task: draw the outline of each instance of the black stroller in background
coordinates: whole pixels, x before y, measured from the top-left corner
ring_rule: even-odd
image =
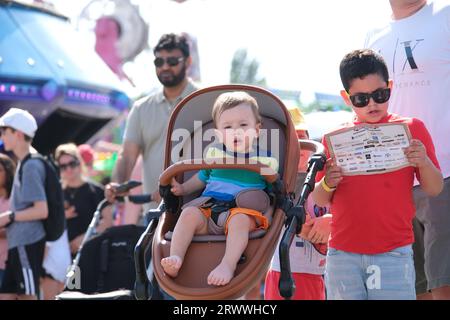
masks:
[[[100,219],[102,210],[110,204],[105,199],[99,203],[81,244],[66,277],[65,291],[57,296],[56,300],[76,300],[80,299],[97,300],[108,300],[112,299],[129,300],[134,299],[133,289],[135,281],[134,248],[145,227],[133,225],[114,226],[109,228],[99,235],[93,235]],[[140,204],[150,202],[150,196],[143,195],[137,196],[128,196],[129,201]],[[135,181],[130,181],[119,187],[125,191],[141,184]]]

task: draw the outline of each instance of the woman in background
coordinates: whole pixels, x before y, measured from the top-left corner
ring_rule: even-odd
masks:
[[[15,171],[16,166],[12,159],[7,156],[7,155],[0,153],[0,212],[8,211],[10,207],[9,202]],[[7,258],[8,251],[8,247],[6,237],[6,232],[5,228],[0,228],[0,287],[2,282]]]
[[[66,201],[66,212],[67,226],[71,252],[74,257],[83,239],[85,233],[93,217],[93,215],[99,202],[104,199],[104,194],[103,187],[86,177],[83,170],[84,165],[83,160],[76,145],[72,143],[59,145],[55,152],[55,159],[60,169],[65,201]],[[100,233],[113,224],[113,220],[111,206],[104,208],[101,214],[102,218],[96,230]]]

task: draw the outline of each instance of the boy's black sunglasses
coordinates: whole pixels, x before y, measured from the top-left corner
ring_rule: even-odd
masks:
[[[161,57],[158,57],[154,59],[154,65],[159,68],[163,66],[166,61],[168,65],[172,67],[177,66],[180,62],[184,60],[184,57],[168,57],[165,59]]]
[[[391,92],[391,88],[385,88],[383,89],[379,89],[371,93],[358,93],[354,95],[350,95],[349,97],[353,105],[358,108],[366,107],[369,103],[371,97],[375,102],[380,104],[388,101],[390,97]]]
[[[80,162],[76,160],[73,160],[65,164],[59,164],[60,171],[61,170],[63,171],[70,167],[71,168],[73,169],[79,166],[80,164]]]

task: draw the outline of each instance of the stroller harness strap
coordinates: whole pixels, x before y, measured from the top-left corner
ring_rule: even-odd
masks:
[[[256,218],[258,222],[258,226],[257,229],[262,229],[267,230],[269,226],[268,220],[267,217],[263,216],[261,212],[252,209],[236,207],[231,209],[230,208],[230,213],[225,224],[225,234],[227,234],[228,230],[228,225],[229,221],[233,215],[241,213],[241,214],[245,214]]]
[[[228,231],[228,223],[233,216],[239,213],[248,215],[254,217],[257,221],[258,229],[268,229],[269,225],[269,219],[264,214],[270,207],[270,201],[269,197],[265,191],[258,189],[248,189],[242,191],[237,194],[234,200],[230,201],[223,201],[208,197],[200,197],[184,205],[183,208],[190,206],[198,207],[206,217],[212,219],[217,226],[224,229],[223,231],[226,235]]]
[[[254,217],[257,221],[257,229],[267,230],[269,226],[269,222],[267,218],[259,211],[252,209],[240,207],[235,207],[227,209],[223,207],[221,207],[225,209],[220,212],[216,211],[214,212],[212,208],[208,207],[199,207],[200,211],[204,214],[206,218],[211,218],[215,224],[219,226],[223,225],[225,236],[228,232],[228,224],[230,220],[234,215],[239,214],[243,214],[248,215]],[[223,216],[219,216],[223,213],[227,214]],[[225,221],[223,224],[223,219]]]

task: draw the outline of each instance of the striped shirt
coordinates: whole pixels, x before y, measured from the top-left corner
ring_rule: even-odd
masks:
[[[270,188],[263,177],[258,173],[246,170],[238,169],[209,169],[200,171],[198,176],[200,180],[204,182],[206,186],[202,196],[208,196],[221,201],[231,201],[235,198],[236,194],[245,189],[261,189]],[[210,147],[207,152],[206,159],[219,158],[244,158],[249,159],[250,164],[253,160],[255,164],[257,162],[267,165],[275,171],[278,171],[278,160],[271,156],[270,151],[265,151],[258,149],[249,153],[240,153],[227,151],[223,144],[219,144]],[[240,163],[237,159],[236,163]]]

